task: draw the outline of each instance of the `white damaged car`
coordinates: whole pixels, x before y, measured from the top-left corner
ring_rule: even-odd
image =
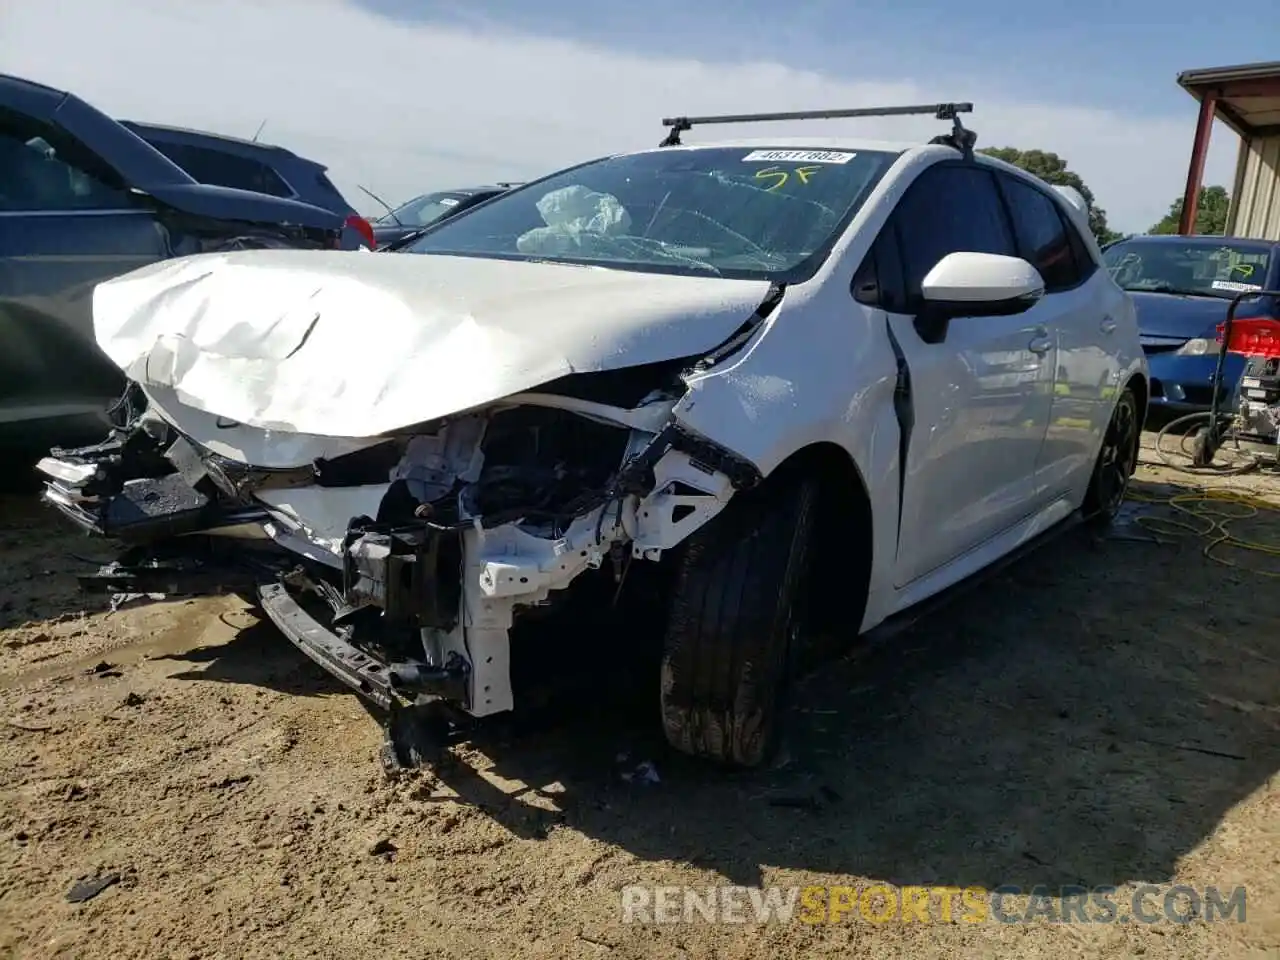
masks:
[[[634,603],[657,615],[661,667],[652,678],[667,738],[681,751],[749,767],[770,756],[790,680],[844,639],[899,623],[951,588],[1082,517],[1112,517],[1134,469],[1149,387],[1132,304],[1102,267],[1082,200],[973,150],[963,126],[922,146],[816,138],[680,145],[681,120],[663,147],[591,161],[517,188],[423,233],[398,254],[258,250],[205,254],[157,263],[97,286],[93,302],[97,344],[131,380],[110,438],[98,447],[54,451],[42,463],[46,499],[86,529],[126,544],[122,558],[88,580],[109,591],[186,593],[223,588],[247,591],[298,648],[359,692],[399,716],[420,709],[465,719],[513,710],[512,628],[551,609]],[[555,632],[540,637],[537,656],[557,657]]]

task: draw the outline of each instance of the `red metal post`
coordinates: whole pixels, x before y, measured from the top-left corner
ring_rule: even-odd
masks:
[[[1205,161],[1216,113],[1217,93],[1206,91],[1202,96],[1193,147],[1186,182],[1178,231],[1180,235],[1192,234],[1198,210],[1198,200],[1203,178]]]

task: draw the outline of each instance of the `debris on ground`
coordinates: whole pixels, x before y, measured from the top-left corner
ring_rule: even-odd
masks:
[[[115,871],[91,877],[82,878],[76,881],[64,896],[69,903],[83,903],[95,898],[105,890],[121,881],[121,875]]]
[[[647,760],[640,762],[633,767],[619,771],[619,775],[623,782],[649,784],[658,784],[660,780],[656,767],[652,762]],[[624,765],[628,763],[629,758],[627,753],[619,753],[614,761],[619,765]]]
[[[111,613],[116,613],[123,609],[146,602],[159,602],[167,598],[165,593],[150,593],[122,592],[112,594],[109,601],[109,609]]]

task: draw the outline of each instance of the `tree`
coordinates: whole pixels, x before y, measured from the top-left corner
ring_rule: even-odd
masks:
[[[1213,235],[1223,235],[1226,229],[1230,198],[1226,188],[1222,186],[1201,187],[1198,200],[1196,216],[1192,232],[1196,234]],[[1148,234],[1177,234],[1183,207],[1183,199],[1180,195],[1171,205],[1168,213],[1148,230]]]
[[[985,148],[980,152],[1016,166],[1038,177],[1051,185],[1073,187],[1085,198],[1089,209],[1089,225],[1100,246],[1121,238],[1121,234],[1111,230],[1107,223],[1105,210],[1095,205],[1095,197],[1078,175],[1069,169],[1065,160],[1055,153],[1034,149],[1025,151],[1013,147]]]

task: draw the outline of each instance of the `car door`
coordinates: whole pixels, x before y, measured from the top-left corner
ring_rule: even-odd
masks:
[[[95,345],[91,311],[92,288],[99,282],[169,255],[166,232],[130,194],[114,172],[85,146],[54,127],[10,109],[0,108],[0,344],[0,425],[86,415],[119,394],[123,378]]]
[[[1054,338],[1057,356],[1050,418],[1037,466],[1037,475],[1044,497],[1051,499],[1079,488],[1091,472],[1100,434],[1109,420],[1120,369],[1112,341],[1118,325],[1104,301],[1108,286],[1067,213],[1049,191],[1015,175],[1000,172],[996,175],[1011,215],[1020,255],[1035,266],[1046,283],[1046,294],[1034,311]]]
[[[915,323],[924,277],[947,253],[970,252],[1017,255],[1012,229],[991,171],[975,164],[945,162],[926,169],[907,190],[876,243],[874,253],[884,292],[881,304],[905,382],[900,382],[909,429],[903,443],[899,532],[895,585],[902,588],[1008,529],[1035,510],[1037,504],[1036,463],[1049,420],[1054,359],[1053,340],[1041,319],[1031,315],[963,317],[950,321],[942,337],[924,335]]]

